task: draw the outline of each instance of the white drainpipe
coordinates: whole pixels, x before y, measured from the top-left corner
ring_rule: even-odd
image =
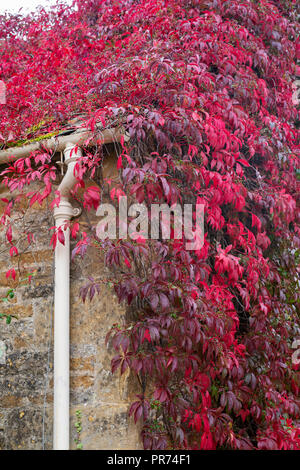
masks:
[[[69,359],[70,337],[70,325],[69,321],[70,309],[70,238],[69,227],[64,232],[64,245],[57,240],[55,252],[55,282],[54,305],[54,409],[53,446],[54,450],[69,450],[69,444]],[[72,207],[69,201],[70,191],[76,185],[77,180],[74,174],[74,170],[77,160],[82,154],[80,148],[76,147],[71,143],[67,143],[64,153],[67,171],[58,189],[61,197],[59,206],[54,209],[54,215],[56,227],[62,226],[73,217],[80,215],[80,210]]]

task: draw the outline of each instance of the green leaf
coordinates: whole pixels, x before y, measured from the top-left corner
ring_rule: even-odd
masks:
[[[9,291],[8,289],[7,296],[8,297],[11,299],[13,299],[15,295],[14,292],[13,288],[12,290],[11,288]]]

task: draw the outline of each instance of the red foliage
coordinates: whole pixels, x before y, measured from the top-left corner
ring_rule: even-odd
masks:
[[[118,163],[121,185],[111,191],[111,199],[129,192],[138,202],[197,203],[205,205],[205,243],[200,251],[187,251],[181,240],[97,242],[98,247],[106,251],[106,265],[114,270],[113,282],[120,301],[126,300],[132,309],[132,320],[126,326],[114,325],[111,340],[117,353],[112,362],[113,371],[131,369],[140,380],[141,392],[129,410],[136,420],[143,420],[144,448],[162,449],[167,447],[205,449],[300,449],[299,375],[292,363],[292,341],[300,335],[297,265],[299,258],[299,150],[298,115],[293,99],[299,49],[296,1],[206,0],[127,0],[109,1],[77,0],[77,10],[64,6],[29,17],[0,17],[1,80],[6,84],[6,104],[1,105],[0,134],[4,148],[14,139],[29,139],[61,127],[73,116],[84,113],[86,125],[96,134],[96,123],[100,121],[104,128],[123,123],[131,137],[128,148],[122,143]],[[50,196],[56,170],[48,153],[37,152],[29,158],[18,160],[1,173],[8,187],[28,197],[31,203],[41,203]],[[85,174],[93,177],[102,157],[99,148],[93,155],[85,152],[78,177],[82,188]],[[12,209],[19,199],[7,201],[2,220],[12,257],[17,254],[10,225]],[[98,206],[101,195],[95,186],[86,188],[82,202],[88,211]],[[83,255],[95,238],[84,233],[73,253]],[[91,281],[80,293],[91,300],[100,287]],[[36,179],[44,183],[43,192],[26,193],[26,186]],[[151,379],[154,396],[148,396],[146,384]],[[62,234],[58,231],[52,237],[53,246]],[[11,268],[8,275],[16,276]]]

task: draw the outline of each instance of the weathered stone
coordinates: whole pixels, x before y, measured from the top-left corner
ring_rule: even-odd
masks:
[[[7,353],[19,350],[14,348],[14,343],[17,339],[22,338],[27,341],[27,347],[31,347],[32,344],[35,338],[33,327],[32,317],[27,318],[23,319],[22,318],[17,320],[13,318],[10,325],[6,324],[2,319],[1,326],[0,335],[1,339],[5,341]]]
[[[22,318],[31,317],[33,313],[32,306],[31,304],[15,305],[17,304],[11,303],[5,303],[5,304],[0,307],[2,307],[1,309],[2,313],[15,316],[17,319]]]
[[[32,400],[30,399],[40,397],[40,403],[44,402],[43,401],[43,395],[45,388],[45,380],[44,375],[35,376],[33,375],[24,376],[10,375],[6,375],[5,378],[1,377],[0,380],[0,394],[1,406],[6,407],[4,404],[5,398],[12,395],[17,398],[24,399],[21,403],[28,403]]]
[[[40,350],[47,350],[52,349],[53,343],[53,297],[48,298],[44,299],[32,299],[33,310],[34,314],[33,313],[34,344],[38,342],[35,347],[36,347]]]
[[[71,358],[70,365],[70,367],[71,371],[78,371],[76,372],[87,371],[94,372],[95,359],[94,355],[90,357],[84,358]]]
[[[77,388],[89,389],[93,386],[94,382],[93,378],[89,376],[85,375],[83,376],[71,376],[71,389],[79,389]]]
[[[82,424],[81,441],[83,445],[83,449],[100,450],[112,449],[119,450],[131,449],[133,450],[141,448],[139,437],[139,428],[135,426],[132,419],[128,419],[128,413],[129,403],[124,403],[108,404],[100,402],[96,408],[87,407],[79,408],[82,412]],[[75,425],[76,419],[76,409],[71,411],[71,425],[72,447],[76,449],[75,440],[77,436]]]
[[[39,251],[31,252],[24,253],[19,256],[20,263],[23,265],[27,264],[28,265],[36,264],[36,263],[48,261],[52,261],[53,257],[53,251],[48,249],[47,250],[43,250]],[[3,270],[7,268],[7,263],[5,262],[1,262],[0,265],[0,270]]]
[[[6,276],[6,271],[4,272],[0,272],[0,285],[2,288],[5,287],[13,288],[17,286],[19,282],[20,277],[18,272],[16,272],[16,279],[14,280],[13,281],[10,277],[9,280]],[[5,265],[1,268],[4,269],[5,269]]]
[[[41,297],[46,298],[52,295],[53,295],[54,288],[53,283],[50,284],[46,285],[48,284],[31,285],[26,289],[23,295],[24,298],[33,298],[33,299]]]
[[[4,408],[19,407],[23,402],[22,397],[14,395],[8,394],[4,395],[6,396],[1,397],[1,406]]]
[[[2,364],[2,365],[6,363],[6,346],[4,341],[0,341],[0,364]]]
[[[43,411],[41,407],[40,409],[29,407],[22,407],[11,410],[7,415],[7,425],[6,427],[7,431],[4,435],[4,449],[20,450],[31,449],[42,449],[42,437],[43,415]]]

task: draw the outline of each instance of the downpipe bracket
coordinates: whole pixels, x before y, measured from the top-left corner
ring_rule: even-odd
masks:
[[[72,218],[76,218],[80,216],[82,213],[82,209],[80,208],[73,208],[73,214]]]

